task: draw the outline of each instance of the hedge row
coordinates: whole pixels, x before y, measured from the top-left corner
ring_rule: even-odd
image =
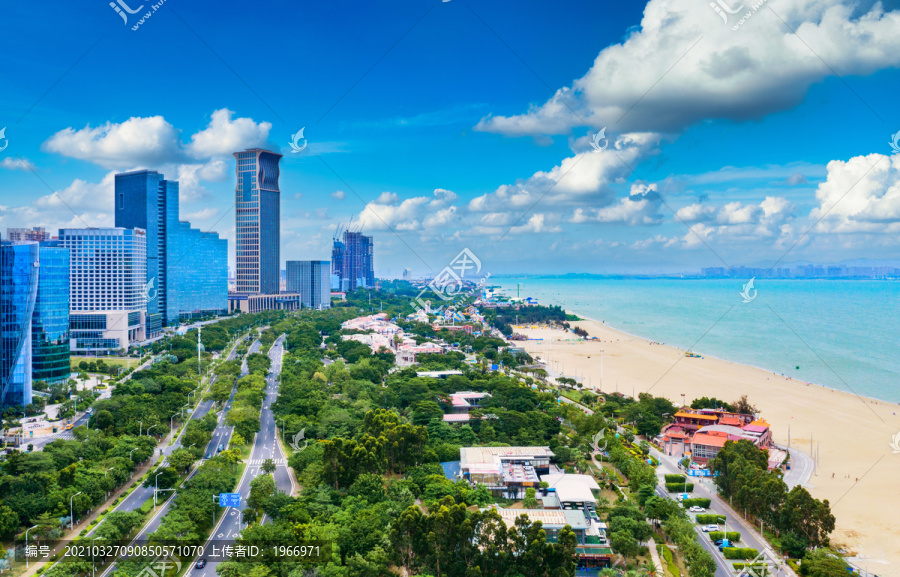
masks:
[[[681,501],[684,508],[689,508],[693,506],[699,506],[704,508],[708,508],[711,503],[711,498],[692,498],[690,499],[685,499]]]
[[[716,514],[697,514],[696,519],[697,523],[702,524],[720,524],[725,522],[725,516]]]
[[[753,559],[758,555],[758,551],[753,548],[748,548],[726,547],[723,552],[726,559]]]
[[[685,476],[677,474],[665,474],[664,477],[666,483],[675,483],[679,482],[683,483],[685,480]]]
[[[679,492],[691,492],[694,486],[693,483],[666,483],[667,491],[672,493]]]
[[[731,542],[736,542],[740,541],[740,533],[730,531],[726,533],[721,531],[713,531],[709,532],[709,538],[713,541],[724,538],[729,540]]]

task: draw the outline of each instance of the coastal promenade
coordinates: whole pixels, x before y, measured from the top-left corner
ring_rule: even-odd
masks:
[[[846,392],[810,384],[765,370],[708,356],[688,357],[683,350],[624,333],[602,323],[588,320],[571,323],[585,330],[593,339],[585,341],[568,332],[541,327],[519,327],[514,330],[530,339],[514,342],[534,357],[540,358],[547,366],[577,379],[587,390],[636,396],[643,392],[668,399],[679,406],[705,396],[731,402],[744,394],[771,426],[775,443],[782,447],[790,446],[793,466],[784,477],[788,486],[804,486],[816,499],[827,499],[837,522],[831,537],[832,547],[850,557],[860,559],[881,577],[900,577],[900,528],[889,502],[896,496],[896,479],[900,478],[900,455],[892,452],[892,441],[900,430],[900,405],[852,394],[861,384],[849,382]],[[692,348],[702,350],[702,338]],[[815,466],[810,455],[816,455]]]

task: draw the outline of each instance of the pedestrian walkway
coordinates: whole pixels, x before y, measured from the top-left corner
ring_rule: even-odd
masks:
[[[658,577],[665,577],[664,565],[659,555],[657,550],[657,546],[654,539],[651,537],[649,540],[648,545],[650,550],[651,558],[655,568],[655,575]]]
[[[247,464],[252,466],[255,465],[262,465],[265,461],[269,460],[273,461],[276,466],[284,466],[287,464],[286,459],[280,458],[274,459],[262,458],[257,459],[252,459],[246,462]]]

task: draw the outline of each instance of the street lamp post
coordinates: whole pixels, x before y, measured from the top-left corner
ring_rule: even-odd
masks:
[[[134,451],[138,449],[138,447],[136,447],[132,449],[129,454],[129,459],[132,460],[132,455]]]
[[[190,405],[188,403],[181,408],[181,413],[183,417],[184,414],[184,409]]]
[[[157,424],[155,424],[148,428],[148,436],[150,436],[150,434],[149,434],[151,429],[159,425]]]
[[[29,531],[38,527],[40,525],[36,525],[27,529],[26,528],[25,537],[25,545],[27,551],[28,541],[28,531]],[[26,570],[28,569],[29,563],[29,558],[27,554],[26,555]]]
[[[73,530],[74,520],[73,501],[74,497],[82,493],[83,492],[78,492],[70,497],[70,530]]]
[[[158,480],[159,473],[160,475],[164,471],[160,471],[156,474],[155,479],[154,501],[154,507],[158,506],[157,505]]]
[[[139,421],[139,436],[142,436],[142,421]]]
[[[114,467],[111,467],[104,471],[104,477],[107,477],[107,475],[109,471],[114,469]],[[109,494],[109,491],[107,491],[106,496],[107,494],[107,498]]]
[[[170,429],[172,430],[173,438],[174,436],[174,417],[179,415],[179,413],[176,413],[170,417]]]

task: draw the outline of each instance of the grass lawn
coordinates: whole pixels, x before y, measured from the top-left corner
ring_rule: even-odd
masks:
[[[108,366],[121,366],[125,368],[134,368],[139,366],[140,360],[136,358],[108,357],[109,356],[97,357],[71,356],[70,359],[70,366],[72,370],[80,370],[78,364],[83,361],[90,363],[101,360]]]

